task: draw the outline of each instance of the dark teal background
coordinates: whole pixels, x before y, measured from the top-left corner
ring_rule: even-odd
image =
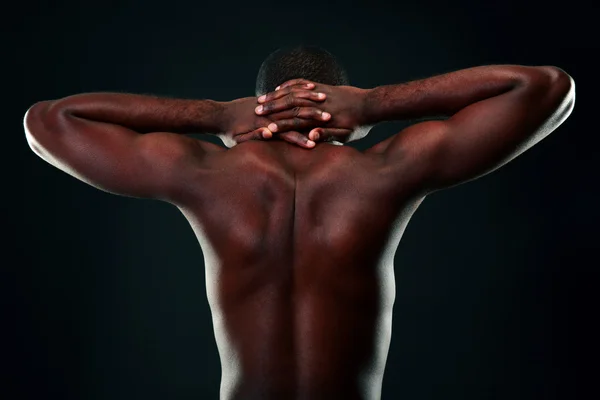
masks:
[[[575,2],[554,3],[503,1],[490,6],[474,2],[395,2],[259,3],[127,1],[105,2],[39,2],[14,4],[17,11],[4,12],[3,35],[4,62],[3,119],[4,230],[1,298],[3,304],[1,361],[6,399],[88,399],[93,400],[218,399],[220,368],[205,291],[202,253],[188,223],[175,207],[160,202],[115,196],[94,189],[47,164],[29,149],[21,126],[24,113],[34,102],[94,91],[113,91],[223,100],[253,95],[255,77],[263,58],[278,47],[301,41],[321,45],[339,57],[349,72],[352,84],[363,88],[406,81],[463,68],[487,64],[559,65],[577,81],[577,103],[570,118],[537,146],[492,175],[427,198],[408,227],[396,257],[397,298],[394,311],[393,337],[383,386],[383,399],[435,400],[466,399],[590,399],[597,396],[598,329],[594,326],[598,318],[598,140],[596,91],[597,9],[584,9]],[[352,147],[365,148],[399,131],[407,122],[382,124]]]

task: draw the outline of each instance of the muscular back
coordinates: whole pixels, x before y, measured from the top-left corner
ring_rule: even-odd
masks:
[[[181,135],[175,132],[243,132],[262,126],[253,115],[248,123],[247,111],[235,114],[240,106],[255,108],[254,97],[220,105],[210,100],[188,101],[119,94],[82,94],[55,101],[38,102],[29,109],[23,121],[30,148],[43,159],[75,177],[102,190],[122,195],[165,200],[177,205],[192,224],[204,252],[208,294],[223,370],[221,399],[376,399],[379,395],[388,348],[394,292],[393,257],[404,227],[426,193],[472,180],[501,166],[543,139],[567,118],[574,106],[574,82],[570,76],[556,67],[507,66],[476,67],[402,85],[385,86],[366,91],[317,84],[316,89],[326,92],[331,113],[340,121],[364,115],[364,123],[425,116],[432,113],[450,114],[447,121],[429,121],[413,125],[362,153],[352,148],[321,143],[309,151],[282,141],[247,141],[228,150]],[[289,107],[290,100],[276,99],[268,108],[274,110],[275,101]],[[229,116],[241,126],[232,131]]]
[[[389,176],[380,155],[362,153],[352,148],[324,143],[310,151],[279,141],[248,141],[231,149],[211,151],[191,180],[194,187],[181,209],[192,225],[204,252],[208,295],[223,369],[222,398],[329,398],[359,399],[375,398],[379,395],[390,338],[392,309],[395,293],[393,269],[393,257],[401,234],[413,211],[422,199],[411,195],[411,186]]]

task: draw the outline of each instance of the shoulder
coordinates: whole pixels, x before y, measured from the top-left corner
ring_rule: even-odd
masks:
[[[139,136],[138,149],[146,163],[153,172],[152,176],[157,177],[156,171],[160,171],[161,181],[160,193],[156,196],[171,203],[179,204],[183,201],[183,197],[188,197],[184,190],[189,184],[189,180],[198,179],[198,171],[205,169],[206,165],[211,159],[210,155],[227,150],[214,144],[185,135],[168,132],[153,132]]]

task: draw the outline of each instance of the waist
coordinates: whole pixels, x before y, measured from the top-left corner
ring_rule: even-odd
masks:
[[[217,343],[221,360],[223,398],[272,398],[263,393],[273,393],[274,398],[299,399],[334,398],[378,398],[374,396],[364,397],[366,393],[372,393],[380,390],[390,341],[393,299],[387,298],[382,291],[382,285],[364,278],[357,288],[317,285],[300,291],[282,283],[264,285],[234,302],[222,301],[213,303],[213,319]],[[284,392],[289,395],[275,395]]]
[[[267,399],[279,400],[283,399],[288,400],[364,400],[380,399],[381,395],[381,380],[365,386],[355,382],[349,381],[324,384],[311,383],[303,385],[298,385],[294,387],[285,387],[281,385],[263,385],[246,380],[231,384],[222,384],[221,389],[220,398],[230,400],[269,400]]]

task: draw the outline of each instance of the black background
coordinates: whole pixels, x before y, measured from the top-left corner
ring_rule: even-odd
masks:
[[[1,359],[6,399],[218,399],[220,368],[205,291],[202,253],[188,223],[175,207],[160,202],[115,196],[94,189],[47,164],[28,148],[22,125],[23,114],[34,102],[94,91],[117,91],[225,101],[253,95],[255,77],[263,58],[280,46],[302,41],[322,46],[341,58],[353,85],[364,88],[410,80],[463,68],[487,64],[556,65],[568,72],[577,83],[577,101],[572,115],[555,133],[503,168],[479,180],[430,196],[412,218],[396,256],[397,298],[394,311],[393,337],[383,384],[382,399],[586,399],[596,397],[598,349],[597,308],[598,204],[596,102],[597,7],[584,9],[578,2],[395,2],[259,3],[125,1],[107,2],[29,2],[4,9],[2,32],[5,77],[3,99],[3,200],[5,216],[2,270],[3,337]],[[353,146],[365,148],[393,134],[407,123],[382,124]]]

